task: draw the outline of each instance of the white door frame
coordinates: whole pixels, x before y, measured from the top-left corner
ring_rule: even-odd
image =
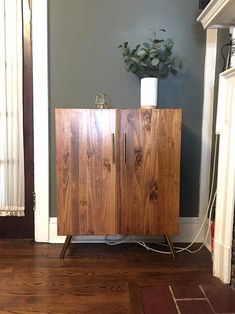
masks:
[[[49,135],[48,88],[48,49],[47,45],[48,41],[48,18],[47,13],[48,5],[47,0],[32,0],[32,33],[33,43],[33,77],[34,99],[34,149],[35,185],[36,199],[35,222],[35,240],[38,242],[55,242],[59,241],[56,231],[56,219],[52,218],[50,224],[49,213]],[[201,169],[200,184],[201,188],[200,193],[200,202],[199,217],[187,218],[181,218],[181,233],[183,234],[182,241],[186,240],[191,241],[193,236],[198,229],[206,207],[208,198],[209,182],[209,173],[204,169],[209,169],[211,149],[211,126],[213,98],[211,87],[214,79],[212,70],[212,77],[207,77],[210,83],[209,90],[205,93],[204,101],[202,149],[202,154],[201,158],[202,162]],[[208,66],[209,72],[213,68],[209,64],[215,62],[214,58],[215,54],[215,46],[212,39],[212,48],[208,50]],[[203,236],[198,238],[199,243],[203,238]],[[216,270],[217,258],[214,264]],[[212,53],[212,59],[209,58]],[[215,36],[215,32],[214,34],[210,36]]]
[[[214,255],[213,272],[215,276],[220,278],[225,283],[230,283],[231,279],[232,242],[233,236],[234,207],[235,205],[235,68],[232,68],[220,74],[219,86],[218,105],[216,128],[216,133],[220,135],[218,168],[217,191],[216,211],[215,222]]]
[[[48,18],[47,13],[48,5],[47,0],[32,0],[32,43],[33,65],[33,97],[34,113],[33,117],[34,121],[34,181],[35,197],[36,203],[34,220],[35,218],[35,240],[38,242],[49,242],[49,144],[49,137],[48,110],[49,106],[48,101],[48,32]]]

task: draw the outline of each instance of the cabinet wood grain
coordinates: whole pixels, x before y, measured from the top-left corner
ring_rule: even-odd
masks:
[[[115,110],[96,110],[74,109],[56,109],[56,163],[57,185],[57,201],[58,233],[68,235],[80,234],[97,235],[117,233],[117,221],[115,191],[115,179],[116,175],[115,160],[115,129],[116,125],[115,118]]]
[[[178,233],[179,221],[180,152],[181,122],[181,109],[56,109],[56,162],[58,234],[63,235],[112,235],[116,234],[133,235],[154,235],[158,234],[171,235]]]
[[[179,208],[180,160],[180,141],[181,119],[181,110],[172,109],[166,110],[156,109],[154,110],[126,110],[121,112],[121,127],[120,178],[120,228],[122,234],[142,234],[146,235],[163,234],[172,235],[178,233]]]

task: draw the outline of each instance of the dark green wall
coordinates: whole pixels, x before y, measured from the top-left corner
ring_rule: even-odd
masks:
[[[110,97],[112,108],[139,108],[139,81],[133,74],[126,72],[120,51],[116,47],[124,41],[128,41],[134,46],[148,37],[152,29],[166,28],[168,36],[175,41],[175,49],[182,57],[184,64],[183,71],[176,77],[171,77],[159,83],[159,108],[170,107],[183,107],[182,155],[181,162],[181,216],[188,217],[198,215],[201,136],[203,93],[203,85],[205,42],[205,33],[196,19],[200,12],[198,8],[198,1],[191,0],[49,0],[49,65],[50,129],[50,208],[51,216],[56,216],[55,193],[55,160],[54,129],[54,107],[83,107],[94,108],[95,96],[99,91],[105,93]]]

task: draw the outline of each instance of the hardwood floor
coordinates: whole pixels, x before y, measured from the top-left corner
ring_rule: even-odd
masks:
[[[212,269],[211,256],[205,248],[196,254],[180,253],[174,260],[171,255],[164,255],[151,252],[136,244],[126,244],[111,246],[104,244],[71,244],[64,261],[59,258],[62,247],[62,244],[44,244],[26,240],[0,240],[0,313],[58,313],[111,314],[140,313],[141,305],[139,295],[140,291],[135,287],[162,284],[172,285],[177,284],[217,284],[221,282],[212,276]]]

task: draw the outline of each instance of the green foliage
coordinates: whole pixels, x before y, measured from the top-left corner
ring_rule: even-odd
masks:
[[[177,54],[173,53],[173,49],[174,43],[172,39],[158,39],[155,30],[152,35],[148,40],[149,41],[142,44],[138,44],[133,50],[131,50],[127,41],[117,47],[121,49],[127,71],[135,74],[138,78],[149,77],[155,77],[159,79],[165,79],[169,74],[176,75],[183,65],[182,61]],[[162,28],[160,31],[165,32]]]

